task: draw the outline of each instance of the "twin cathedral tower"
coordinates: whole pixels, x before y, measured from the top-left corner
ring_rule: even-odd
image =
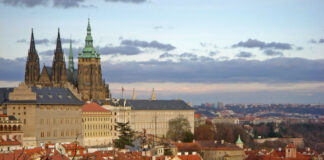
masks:
[[[93,46],[93,39],[91,33],[90,20],[88,20],[87,33],[85,41],[85,46],[82,51],[78,55],[78,67],[76,70],[74,67],[73,55],[72,50],[72,43],[70,40],[70,49],[69,54],[68,69],[66,66],[60,35],[59,29],[56,43],[56,47],[53,58],[52,67],[49,67],[44,65],[41,72],[40,71],[39,57],[36,50],[35,45],[34,35],[32,29],[31,37],[30,46],[27,59],[25,71],[25,83],[30,87],[38,86],[43,87],[60,87],[73,86],[81,95],[82,100],[87,101],[92,99],[103,100],[111,97],[108,84],[102,79],[102,75],[100,59],[100,54]]]

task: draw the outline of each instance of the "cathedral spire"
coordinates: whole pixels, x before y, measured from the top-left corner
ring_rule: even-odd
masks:
[[[151,100],[156,100],[156,97],[155,92],[153,87],[152,93]]]
[[[91,33],[90,19],[88,19],[87,32],[87,34],[85,40],[85,46],[82,52],[82,53],[79,54],[79,58],[100,58],[100,54],[97,52],[93,46],[93,39]]]
[[[136,97],[135,88],[133,88],[132,100],[136,100]]]
[[[56,49],[59,49],[61,52],[62,48],[60,35],[60,30],[58,27],[58,33],[57,40]]]
[[[25,83],[29,86],[34,86],[38,80],[39,78],[40,71],[39,66],[39,59],[35,46],[35,41],[34,39],[33,28],[31,34],[30,47],[28,53],[26,65],[25,72]]]
[[[73,74],[74,70],[74,64],[73,59],[72,44],[72,39],[70,39],[70,45],[69,58],[68,65],[69,69]]]
[[[30,44],[29,54],[36,53],[35,44],[33,31],[33,27],[32,30]]]
[[[58,31],[57,42],[56,47],[53,60],[52,69],[52,81],[54,82],[54,86],[58,86],[61,87],[67,80],[66,67],[63,50],[62,48],[60,34],[60,30],[58,27]]]

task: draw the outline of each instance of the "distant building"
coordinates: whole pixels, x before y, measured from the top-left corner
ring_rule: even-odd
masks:
[[[23,121],[24,140],[23,142],[24,146],[38,146],[43,143],[70,142],[76,139],[77,135],[81,134],[82,127],[81,118],[81,108],[84,103],[75,97],[69,89],[65,88],[41,88],[35,87],[29,88],[24,83],[20,83],[18,88],[14,88],[12,92],[7,93],[8,95],[7,99],[3,103],[4,107],[8,115],[14,115],[19,120]],[[82,135],[78,137],[78,141],[82,142]]]
[[[112,112],[102,107],[96,103],[89,103],[91,104],[86,104],[82,106],[82,125],[83,141],[83,145],[86,146],[103,146],[112,145],[113,141],[113,139],[117,138],[115,130],[115,123],[113,117]]]
[[[254,139],[254,142],[257,143],[263,143],[267,141],[280,141],[287,144],[292,143],[296,146],[300,148],[303,148],[304,146],[304,142],[303,138],[283,138],[275,137],[273,138],[262,138]]]
[[[239,124],[239,119],[237,118],[229,118],[218,117],[214,118],[210,121],[215,124],[220,123],[224,123],[235,124]]]

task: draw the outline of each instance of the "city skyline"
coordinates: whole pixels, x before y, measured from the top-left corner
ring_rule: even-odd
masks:
[[[16,86],[19,81],[23,81],[25,64],[29,42],[31,28],[34,28],[36,47],[41,59],[41,66],[50,64],[54,54],[56,33],[59,26],[61,33],[64,52],[67,60],[70,37],[72,37],[74,55],[76,61],[78,50],[84,45],[85,27],[90,16],[95,47],[101,52],[103,76],[110,85],[114,97],[121,97],[121,87],[127,88],[125,96],[130,99],[132,90],[135,87],[138,98],[149,99],[153,87],[159,99],[175,99],[180,98],[195,104],[220,101],[227,103],[323,103],[324,87],[324,62],[323,58],[324,40],[324,24],[320,17],[324,3],[320,1],[279,1],[264,2],[250,1],[246,3],[231,1],[226,2],[216,1],[212,3],[205,1],[200,2],[188,1],[169,2],[137,0],[122,1],[57,1],[10,1],[2,0],[0,5],[1,19],[6,22],[1,27],[0,68],[0,87]]]

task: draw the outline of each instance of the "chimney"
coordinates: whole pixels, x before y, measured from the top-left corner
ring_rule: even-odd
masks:
[[[181,154],[181,152],[178,152],[177,155],[180,156]]]
[[[185,152],[185,155],[188,155],[188,152]]]
[[[192,155],[196,155],[196,152],[192,152]]]

